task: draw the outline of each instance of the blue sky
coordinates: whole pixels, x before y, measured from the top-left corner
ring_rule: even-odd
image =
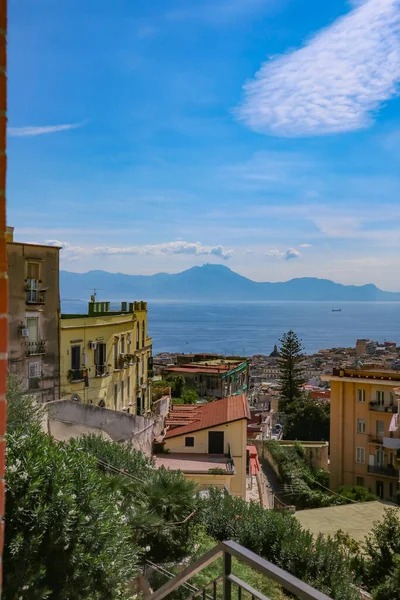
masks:
[[[9,0],[9,121],[8,222],[15,227],[17,240],[62,243],[62,268],[77,271],[96,269],[133,273],[176,272],[204,262],[223,263],[252,279],[277,281],[302,276],[324,277],[345,283],[374,283],[388,290],[399,290],[400,225],[400,0],[155,0],[149,1],[106,0]]]

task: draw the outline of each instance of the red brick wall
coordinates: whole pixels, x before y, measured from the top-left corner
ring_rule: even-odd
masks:
[[[6,124],[7,85],[6,76],[6,42],[7,20],[7,0],[0,0],[0,560],[3,553],[5,489],[4,485],[5,463],[5,442],[4,438],[6,426],[6,401],[5,397],[7,376],[7,338],[8,334],[7,311],[8,296],[7,281],[6,219]],[[1,593],[1,584],[2,566],[0,563],[0,595]]]

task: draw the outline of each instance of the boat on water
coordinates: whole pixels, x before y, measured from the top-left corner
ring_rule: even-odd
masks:
[[[332,312],[341,312],[342,309],[340,308],[338,309],[332,309]]]

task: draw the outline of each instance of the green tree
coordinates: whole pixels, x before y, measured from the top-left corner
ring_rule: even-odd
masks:
[[[6,485],[7,525],[5,529],[4,570],[4,598],[9,600],[22,599],[36,600],[81,598],[87,600],[111,600],[128,597],[125,584],[136,575],[138,551],[132,543],[130,528],[120,508],[122,497],[118,490],[112,491],[106,484],[104,475],[98,471],[95,460],[65,443],[58,443],[41,431],[37,424],[14,430],[7,434],[7,464]]]
[[[282,420],[285,438],[291,440],[314,441],[329,441],[330,431],[330,404],[324,400],[312,399],[307,396],[303,396],[285,405],[285,412]]]
[[[364,579],[371,591],[379,590],[379,596],[380,600],[390,597],[386,595],[391,588],[395,586],[396,582],[400,582],[400,519],[396,510],[386,509],[384,518],[380,523],[375,523],[372,532],[366,539],[363,550],[366,559],[364,565]],[[397,590],[393,598],[399,598],[399,586]]]
[[[304,371],[302,364],[304,358],[302,345],[297,335],[290,329],[287,333],[285,333],[280,341],[280,345],[278,362],[279,368],[279,380],[278,380],[280,392],[279,411],[285,413],[286,406],[301,396],[301,387],[305,382]]]
[[[184,404],[195,404],[197,401],[199,397],[197,393],[194,389],[186,389],[181,395],[181,399],[182,399]]]
[[[362,486],[342,486],[339,490],[340,495],[352,500],[359,502],[363,502],[376,501],[377,497],[372,493],[368,491],[368,489]]]
[[[166,381],[170,384],[172,397],[176,398],[180,398],[185,389],[186,381],[184,375],[167,375]]]

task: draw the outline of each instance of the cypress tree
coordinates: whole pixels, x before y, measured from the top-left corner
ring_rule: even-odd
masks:
[[[280,340],[280,347],[278,360],[280,373],[278,382],[280,391],[279,412],[285,412],[287,407],[295,400],[302,396],[301,387],[305,382],[304,368],[301,366],[304,359],[303,349],[301,341],[293,331],[291,330],[284,334]]]

